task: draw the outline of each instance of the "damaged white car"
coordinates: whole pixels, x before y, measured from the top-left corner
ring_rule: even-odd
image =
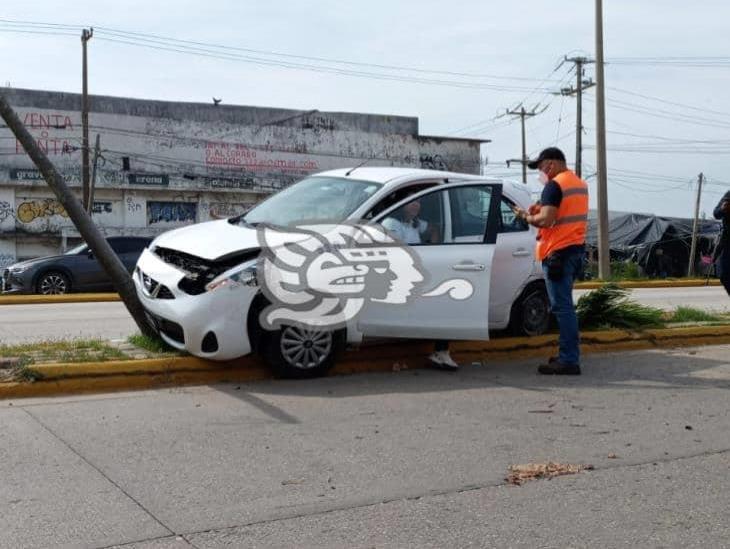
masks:
[[[541,269],[533,254],[535,231],[513,215],[512,205],[528,208],[531,197],[523,184],[456,173],[402,168],[358,168],[328,171],[310,176],[263,201],[244,215],[180,228],[160,235],[141,256],[134,273],[134,283],[151,325],[169,345],[207,359],[228,360],[254,352],[262,354],[278,375],[290,377],[321,376],[333,365],[337,352],[347,344],[357,344],[365,338],[405,338],[467,340],[488,340],[490,330],[510,329],[514,333],[534,336],[545,332],[550,322],[549,306]]]

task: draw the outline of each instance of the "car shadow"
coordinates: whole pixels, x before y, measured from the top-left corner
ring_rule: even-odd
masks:
[[[495,390],[512,389],[540,392],[549,392],[561,389],[580,388],[661,391],[718,389],[730,389],[730,363],[722,357],[730,350],[730,346],[703,347],[703,352],[712,356],[699,356],[699,348],[659,349],[585,355],[582,376],[541,376],[535,371],[540,359],[517,360],[490,360],[465,364],[456,372],[414,367],[357,375],[334,375],[323,378],[303,380],[270,380],[252,383],[215,385],[216,389],[251,403],[250,394],[312,397],[317,398],[345,398],[355,396],[404,393],[422,393],[491,388]],[[410,360],[410,364],[423,364],[426,359]]]

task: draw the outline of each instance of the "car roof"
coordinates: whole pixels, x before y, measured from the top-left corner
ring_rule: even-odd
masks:
[[[354,180],[365,181],[370,181],[383,184],[387,184],[395,181],[402,182],[410,178],[417,179],[433,177],[439,179],[450,178],[462,180],[467,180],[472,179],[476,180],[485,178],[478,175],[444,171],[413,168],[391,167],[359,167],[357,168],[348,168],[336,169],[318,173],[312,175],[316,176],[339,177],[347,177]],[[348,177],[348,172],[351,172]]]
[[[414,168],[392,167],[360,167],[355,169],[351,168],[336,169],[318,173],[311,175],[316,176],[346,178],[358,181],[369,181],[382,184],[386,187],[392,185],[399,185],[410,180],[417,180],[427,178],[435,178],[440,180],[449,179],[456,181],[489,181],[503,184],[507,189],[508,194],[512,195],[516,194],[526,196],[529,201],[530,189],[523,183],[486,175],[482,176],[473,174]],[[351,171],[350,176],[346,174]]]

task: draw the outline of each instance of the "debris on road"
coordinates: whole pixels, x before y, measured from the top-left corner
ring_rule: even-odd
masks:
[[[564,464],[552,462],[546,463],[533,463],[509,466],[510,474],[505,479],[508,484],[519,486],[526,481],[545,478],[550,479],[557,476],[576,474],[582,471],[595,469],[592,465],[569,464]]]

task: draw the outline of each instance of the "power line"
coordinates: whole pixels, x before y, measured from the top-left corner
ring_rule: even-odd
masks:
[[[262,50],[190,40],[179,39],[153,34],[125,31],[102,26],[96,26],[97,36],[107,41],[174,52],[200,55],[224,59],[245,61],[254,63],[271,64],[288,68],[300,68],[336,71],[353,76],[378,74],[326,66],[320,64],[343,65],[390,71],[406,71],[414,73],[442,75],[465,78],[532,82],[539,81],[545,84],[546,80],[532,77],[499,75],[473,72],[463,72],[398,65],[371,63]],[[0,28],[5,31],[25,32],[16,25],[23,25],[32,29],[39,28],[51,28],[74,29],[83,27],[73,25],[63,26],[38,22],[23,22],[4,19],[0,19],[0,24],[17,26],[13,28]],[[286,59],[293,59],[319,63],[315,65],[243,55],[241,53]],[[519,91],[531,91],[535,88],[492,84],[497,89]],[[476,86],[491,86],[486,83],[471,83]],[[440,83],[444,81],[433,80]]]
[[[609,90],[624,94],[651,100],[675,106],[678,106],[689,109],[712,114],[716,114],[730,117],[730,112],[718,111],[699,107],[664,99],[654,96],[639,93],[614,87],[607,87]]]

